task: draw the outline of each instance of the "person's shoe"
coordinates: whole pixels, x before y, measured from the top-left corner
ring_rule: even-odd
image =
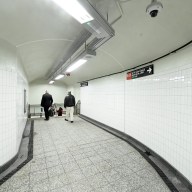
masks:
[[[65,121],[68,121],[66,118]]]
[[[43,119],[47,121],[50,119]]]
[[[70,122],[73,123],[73,121]]]

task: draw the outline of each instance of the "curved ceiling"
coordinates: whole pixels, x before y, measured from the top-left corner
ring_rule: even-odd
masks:
[[[61,81],[69,86],[77,82],[117,72],[148,62],[172,51],[192,40],[192,27],[191,23],[192,13],[192,0],[187,0],[183,1],[179,0],[159,0],[163,5],[163,10],[155,19],[146,14],[146,7],[150,4],[151,0],[89,0],[90,3],[97,8],[104,17],[108,19],[115,31],[115,36],[108,41],[96,50],[97,56],[72,73],[69,77],[66,77]],[[85,29],[75,20],[59,7],[51,0],[35,0],[31,1],[21,0],[2,0],[0,3],[0,38],[4,39],[16,46],[26,72],[29,82],[41,79],[46,79],[47,74],[57,65],[78,36]]]

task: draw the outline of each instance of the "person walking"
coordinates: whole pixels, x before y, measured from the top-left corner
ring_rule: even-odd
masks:
[[[65,121],[68,121],[69,116],[70,118],[71,123],[73,123],[73,121],[74,117],[73,117],[75,102],[75,98],[71,93],[71,91],[69,91],[68,94],[69,95],[65,97],[64,102],[64,108],[66,108],[66,114]]]
[[[52,95],[49,94],[47,90],[46,90],[45,94],[43,94],[41,102],[41,106],[44,107],[45,117],[45,119],[43,119],[48,121],[49,119],[49,110],[48,112],[50,105],[51,107],[53,102]]]

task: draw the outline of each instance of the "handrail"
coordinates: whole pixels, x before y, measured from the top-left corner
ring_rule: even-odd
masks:
[[[41,119],[43,117],[44,113],[43,107],[39,104],[29,104],[28,111],[28,118],[31,118],[31,116],[37,116],[38,118],[38,115]],[[56,112],[56,110],[60,107],[64,108],[63,105],[63,103],[54,103],[53,106]],[[65,114],[65,109],[63,113]]]
[[[35,116],[42,118],[44,114],[44,111],[40,104],[32,104],[34,105],[29,104],[28,107],[28,118],[32,118],[30,117]],[[80,109],[81,103],[79,99],[75,106],[74,113],[74,114],[78,114],[76,115],[80,114]],[[53,107],[55,109],[55,113],[61,106],[63,109],[63,114],[65,114],[65,109],[64,111],[63,103],[55,103],[54,102]]]

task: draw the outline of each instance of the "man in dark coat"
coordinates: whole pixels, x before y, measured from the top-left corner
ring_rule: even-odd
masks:
[[[69,95],[65,97],[64,102],[64,108],[66,108],[66,116],[65,120],[68,121],[68,117],[70,116],[70,120],[72,124],[73,122],[73,117],[75,102],[75,98],[71,93],[69,90],[68,94]]]
[[[51,106],[53,102],[52,95],[50,95],[46,90],[45,94],[43,94],[41,102],[41,106],[44,107],[45,116],[45,120],[49,120],[49,114],[48,110],[50,106]]]

